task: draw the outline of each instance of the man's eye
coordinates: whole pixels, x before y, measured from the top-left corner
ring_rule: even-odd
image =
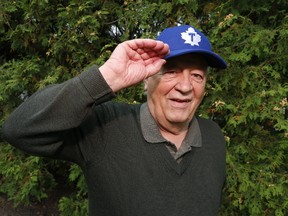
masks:
[[[195,73],[192,74],[192,79],[195,81],[200,83],[203,82],[204,78],[205,77],[201,74]]]
[[[168,71],[164,71],[163,74],[163,75],[171,77],[174,76],[176,76],[177,72],[176,70],[166,70]]]

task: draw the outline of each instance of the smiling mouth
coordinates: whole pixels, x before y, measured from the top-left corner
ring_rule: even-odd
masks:
[[[188,103],[192,101],[192,100],[187,99],[185,100],[175,99],[171,99],[172,101],[180,103]]]

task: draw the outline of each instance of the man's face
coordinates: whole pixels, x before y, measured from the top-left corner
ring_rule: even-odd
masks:
[[[153,76],[148,78],[145,82],[145,88],[147,91],[147,95],[149,110],[156,121],[162,129],[169,130],[169,127],[177,127],[177,125],[186,127],[193,117],[204,96],[205,90],[206,79],[207,63],[201,55],[193,54],[188,54],[168,59],[166,63],[162,68],[160,72]]]

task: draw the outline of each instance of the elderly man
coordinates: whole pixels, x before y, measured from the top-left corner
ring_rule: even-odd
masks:
[[[89,203],[89,215],[98,216],[147,216],[201,216],[216,215],[220,204],[221,193],[225,178],[225,143],[220,128],[213,122],[194,115],[204,96],[208,67],[226,68],[226,62],[211,50],[211,46],[206,36],[192,26],[184,25],[165,29],[156,40],[148,39],[137,39],[124,42],[118,45],[108,60],[100,67],[92,66],[78,76],[61,84],[50,86],[34,94],[13,112],[3,125],[3,135],[9,143],[31,154],[76,162],[82,169],[88,185]],[[111,101],[117,91],[135,84],[144,81],[147,94],[147,102],[143,104],[132,104],[116,103]]]

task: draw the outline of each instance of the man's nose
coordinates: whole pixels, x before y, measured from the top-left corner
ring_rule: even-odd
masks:
[[[185,93],[189,92],[193,90],[193,84],[190,73],[183,71],[179,77],[178,81],[175,87],[177,90],[183,93]]]

